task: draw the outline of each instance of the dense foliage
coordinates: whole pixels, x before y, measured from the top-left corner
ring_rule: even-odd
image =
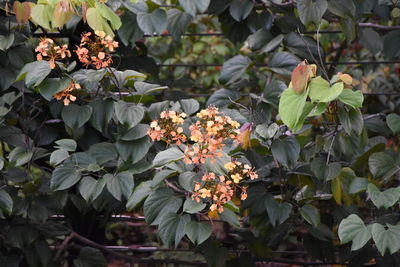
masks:
[[[41,0],[31,2],[2,1],[0,21],[0,264],[6,266],[106,266],[107,258],[122,256],[107,248],[112,216],[129,212],[131,216],[143,215],[146,223],[157,228],[158,246],[188,248],[193,251],[188,261],[216,266],[232,265],[251,266],[258,260],[289,257],[284,251],[306,251],[301,260],[342,263],[356,266],[366,263],[397,267],[400,260],[399,185],[400,157],[398,153],[400,126],[399,108],[400,2],[387,0],[301,0],[293,1],[271,0],[125,0]],[[121,255],[127,260],[140,263],[143,257]],[[185,256],[164,254],[160,257],[182,260]]]

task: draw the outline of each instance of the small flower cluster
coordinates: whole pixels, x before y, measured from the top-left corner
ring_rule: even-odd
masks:
[[[222,156],[221,150],[226,140],[230,139],[238,141],[238,137],[240,133],[239,126],[241,125],[236,121],[232,120],[229,116],[225,116],[215,107],[211,106],[202,110],[195,115],[200,119],[196,123],[191,125],[189,129],[191,133],[190,140],[194,142],[193,146],[188,144],[185,153],[185,162],[188,164],[195,163],[193,164],[205,163],[206,159],[210,158],[213,163],[215,158]]]
[[[44,60],[48,60],[50,65],[50,68],[52,69],[56,68],[55,61],[63,59],[67,57],[71,57],[71,53],[68,49],[68,47],[65,43],[61,46],[56,45],[52,39],[46,38],[41,38],[39,45],[36,47],[35,52],[39,53],[36,56],[36,57],[38,61]]]
[[[76,89],[80,89],[81,87],[79,84],[72,81],[71,81],[67,88],[66,88],[62,91],[55,94],[54,97],[56,100],[60,100],[64,97],[63,102],[65,106],[67,106],[71,103],[69,102],[73,102],[76,100],[76,96],[72,95],[71,92]]]
[[[232,161],[227,163],[223,166],[229,171],[229,176],[233,181],[235,184],[239,183],[243,180],[245,179],[249,179],[253,180],[258,178],[257,174],[251,166],[247,164],[242,164],[244,163],[234,160]]]
[[[220,176],[217,178],[215,173],[211,172],[203,175],[202,179],[202,183],[196,181],[194,192],[191,196],[194,201],[200,202],[201,199],[208,200],[212,202],[210,209],[212,211],[216,210],[220,213],[224,211],[223,205],[232,199],[235,192],[235,186],[231,180],[227,180],[224,176]]]
[[[223,212],[223,205],[231,200],[237,190],[241,190],[241,200],[245,200],[247,197],[247,187],[239,185],[243,180],[248,179],[252,180],[258,178],[258,175],[250,165],[241,163],[241,162],[234,160],[223,165],[229,172],[227,177],[223,176],[216,177],[215,173],[207,173],[203,175],[202,182],[196,182],[192,199],[198,202],[202,199],[212,202],[210,209],[212,211],[216,210],[220,213]]]
[[[150,125],[150,129],[148,130],[148,134],[153,141],[157,140],[158,141],[162,140],[169,144],[173,142],[179,145],[186,141],[187,139],[183,132],[183,128],[181,126],[184,122],[184,118],[186,118],[186,113],[178,113],[174,111],[170,111],[166,110],[168,111],[163,111],[160,115],[160,120],[156,120],[152,121]]]
[[[107,35],[102,31],[96,31],[94,38],[91,38],[92,33],[90,32],[82,34],[82,36],[80,44],[75,51],[78,56],[79,60],[87,67],[93,65],[97,69],[105,68],[109,66],[112,62],[112,58],[110,54],[112,52],[118,47],[118,42],[114,41],[112,37]]]

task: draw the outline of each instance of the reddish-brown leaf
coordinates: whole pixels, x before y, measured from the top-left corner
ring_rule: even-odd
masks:
[[[294,90],[296,92],[299,94],[303,92],[306,88],[312,72],[311,68],[307,65],[303,64],[304,62],[298,65],[293,71],[291,77],[291,83]]]

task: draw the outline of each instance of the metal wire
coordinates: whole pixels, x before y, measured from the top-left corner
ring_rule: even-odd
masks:
[[[331,64],[340,65],[370,65],[391,64],[396,64],[400,63],[400,60],[389,60],[385,61],[352,61],[332,62],[327,62],[324,64],[329,65],[333,65]],[[223,65],[224,64],[216,63],[206,63],[202,64],[188,63],[178,63],[170,64],[162,63],[158,63],[157,66],[162,67],[222,67]],[[265,63],[257,63],[253,66],[260,67],[268,67],[269,65]]]

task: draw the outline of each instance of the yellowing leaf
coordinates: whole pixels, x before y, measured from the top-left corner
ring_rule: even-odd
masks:
[[[338,75],[339,79],[345,83],[345,84],[350,85],[352,84],[353,80],[353,79],[349,74],[345,74],[339,73]]]
[[[15,1],[13,5],[13,12],[15,13],[16,17],[18,23],[22,23],[22,22],[26,25],[30,17],[31,9],[31,4],[33,3],[27,2],[20,3],[19,1]]]
[[[307,64],[306,66],[304,62],[298,65],[293,71],[291,77],[291,82],[293,90],[297,93],[302,93],[306,88],[311,75],[311,70]]]
[[[60,28],[61,28],[70,20],[73,15],[73,13],[69,5],[69,3],[60,1],[60,2],[57,3],[54,9],[54,26]]]

